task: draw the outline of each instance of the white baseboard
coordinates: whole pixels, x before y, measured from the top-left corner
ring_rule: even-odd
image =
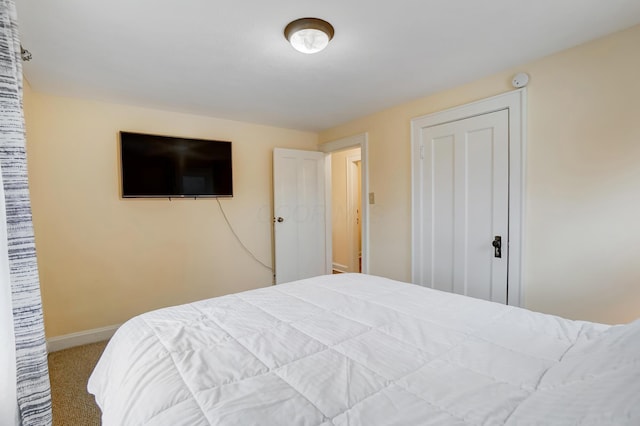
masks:
[[[336,271],[344,273],[348,273],[348,266],[337,263],[334,262],[332,265],[332,269]]]
[[[102,341],[111,338],[120,325],[113,325],[110,326],[83,331],[60,336],[53,337],[47,340],[47,350],[49,353],[87,344]]]

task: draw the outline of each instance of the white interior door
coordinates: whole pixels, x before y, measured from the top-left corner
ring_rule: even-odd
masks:
[[[326,257],[325,182],[325,154],[320,152],[275,148],[274,153],[273,173],[274,187],[274,213],[275,279],[276,284],[292,281],[328,273]]]
[[[418,272],[415,283],[438,289],[507,304],[508,273],[509,209],[509,141],[508,110],[502,110],[469,118],[420,129],[420,159],[421,177],[419,182],[421,195],[420,215],[420,262],[414,270]],[[499,238],[501,243],[500,252],[493,245]]]

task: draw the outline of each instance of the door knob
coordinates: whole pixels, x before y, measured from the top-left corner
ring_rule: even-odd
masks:
[[[495,236],[492,245],[494,248],[494,257],[499,258],[501,258],[501,247],[502,245],[501,236]]]
[[[283,217],[278,217],[275,219],[273,220],[276,221],[280,223],[281,223],[285,220],[284,219]]]

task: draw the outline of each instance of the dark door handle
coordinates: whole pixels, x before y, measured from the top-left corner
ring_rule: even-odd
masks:
[[[282,223],[284,220],[284,218],[280,217],[276,217],[278,218],[274,218],[274,222],[276,222],[276,221],[280,223]]]
[[[501,258],[501,247],[502,245],[501,236],[495,236],[492,245],[494,248],[494,257],[499,258]]]

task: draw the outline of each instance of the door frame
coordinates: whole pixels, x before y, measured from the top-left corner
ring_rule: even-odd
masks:
[[[526,87],[438,112],[411,119],[412,213],[412,282],[418,283],[418,265],[422,257],[422,220],[423,200],[421,191],[424,173],[420,156],[424,148],[420,142],[420,133],[423,128],[435,126],[502,110],[508,110],[509,139],[509,199],[508,226],[509,230],[508,253],[508,288],[507,305],[524,306],[524,294],[522,286],[523,267],[525,179],[526,129]]]
[[[351,148],[360,148],[361,154],[361,215],[362,219],[361,228],[362,260],[362,273],[369,273],[369,206],[368,202],[369,184],[368,153],[368,133],[362,133],[328,142],[318,145],[318,150],[326,154],[325,168],[326,172],[325,176],[326,206],[326,252],[327,272],[331,273],[333,261],[332,256],[332,234],[331,213],[332,209],[331,200],[331,154],[335,152]]]

